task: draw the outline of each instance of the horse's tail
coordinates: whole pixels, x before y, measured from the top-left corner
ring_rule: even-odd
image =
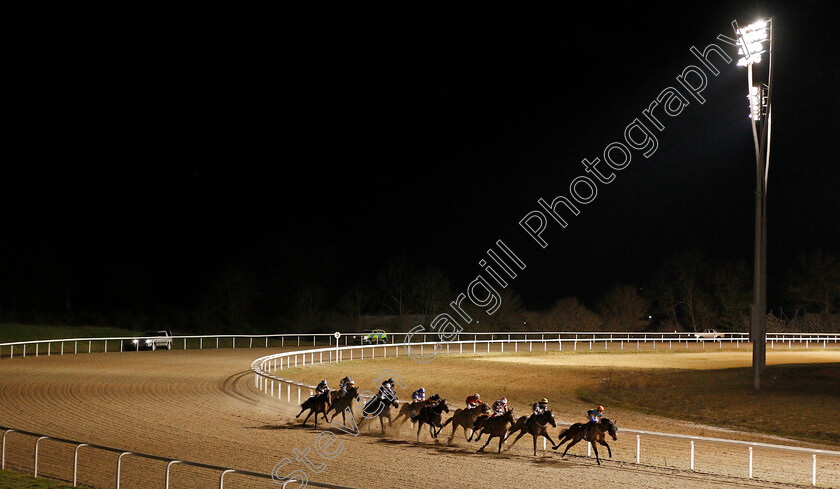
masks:
[[[453,416],[449,418],[444,422],[442,423],[441,428],[446,426],[447,425],[454,420],[454,416]]]
[[[569,434],[570,430],[570,428],[567,428],[559,434],[559,438],[561,439],[565,437]]]
[[[411,417],[411,422],[413,423],[417,422],[417,421],[420,417],[420,413],[419,413],[416,415]]]

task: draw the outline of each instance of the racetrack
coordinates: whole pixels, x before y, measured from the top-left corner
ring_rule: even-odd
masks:
[[[632,464],[636,438],[619,433],[619,441],[612,444],[615,459],[598,468],[580,445],[569,451],[579,456],[562,459],[551,451],[532,458],[530,437],[523,438],[511,452],[476,454],[477,444],[467,444],[460,433],[453,446],[431,444],[427,434],[418,445],[409,429],[396,436],[339,435],[345,449],[333,459],[324,461],[312,452],[308,455],[314,464],[324,463],[319,474],[294,460],[293,450],[311,449],[319,431],[301,427],[291,419],[298,410],[294,405],[272,399],[257,390],[249,364],[256,358],[280,349],[235,349],[71,355],[7,360],[0,361],[0,425],[134,451],[267,473],[285,456],[293,460],[281,473],[303,468],[313,480],[358,487],[434,485],[443,488],[484,487],[639,487],[643,488],[702,487],[790,487],[769,480],[805,484],[810,480],[810,457],[756,449],[756,480],[744,479],[747,453],[742,447],[698,446],[696,472],[687,471],[687,441],[661,440],[643,445],[642,465]],[[360,381],[369,383],[385,367],[401,373],[408,381],[444,375],[450,359],[441,358],[425,366],[400,357],[284,371],[284,375],[295,378],[326,376],[334,383],[340,372],[353,370]],[[95,487],[113,487],[116,455],[82,449],[80,453],[80,483]],[[165,463],[128,457],[124,458],[121,488],[162,486]],[[717,436],[713,429],[629,412],[611,411],[621,426]],[[41,444],[40,473],[70,480],[73,447],[46,441]],[[7,443],[7,467],[31,471],[34,439],[10,433]],[[175,466],[170,487],[218,487],[218,472]],[[818,459],[818,482],[823,486],[840,486],[840,459],[823,457]],[[232,473],[226,480],[226,487],[279,487],[267,481],[254,481]],[[557,418],[568,419],[585,405],[568,399],[556,404]],[[740,434],[731,437],[778,442],[761,436]],[[472,362],[486,371],[491,363]],[[525,404],[513,404],[519,415]],[[730,475],[711,475],[712,470]]]

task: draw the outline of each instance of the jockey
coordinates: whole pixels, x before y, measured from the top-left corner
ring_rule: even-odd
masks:
[[[472,408],[477,406],[482,403],[481,402],[480,395],[476,393],[466,398],[466,402],[467,408]]]
[[[493,411],[492,417],[504,415],[508,411],[509,411],[507,403],[507,399],[504,397],[494,402],[492,407]]]
[[[435,394],[431,396],[428,400],[430,403],[431,404],[437,404],[438,400],[439,402],[441,398],[439,394]]]
[[[424,402],[426,399],[425,393],[425,389],[422,387],[412,393],[412,399],[414,403]]]
[[[527,422],[529,423],[537,416],[547,412],[548,401],[547,398],[543,398],[540,400],[532,405],[533,414],[528,418]]]
[[[604,408],[601,404],[597,408],[588,410],[587,415],[589,419],[589,424],[591,425],[598,424],[603,416]]]
[[[315,393],[315,395],[329,394],[330,392],[330,388],[328,387],[326,379],[325,379],[320,382],[316,388]]]
[[[340,391],[339,396],[345,395],[349,389],[355,387],[355,382],[348,376],[347,376],[340,380]]]
[[[380,400],[384,401],[388,404],[392,403],[397,400],[397,396],[393,386],[394,386],[394,381],[391,377],[388,380],[384,381],[379,389],[378,396]]]

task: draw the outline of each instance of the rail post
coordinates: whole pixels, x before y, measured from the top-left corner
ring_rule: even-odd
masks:
[[[33,477],[36,478],[38,477],[38,461],[39,445],[41,441],[48,438],[47,436],[40,436],[36,441],[34,452],[34,473]]]
[[[816,486],[816,454],[812,454],[812,486]]]
[[[165,489],[169,489],[170,473],[171,466],[178,463],[182,463],[181,462],[177,460],[173,460],[168,463],[166,468],[165,479]]]
[[[694,471],[694,466],[695,466],[694,462],[695,458],[694,456],[695,452],[695,447],[694,440],[690,440],[690,470]]]
[[[636,434],[636,463],[639,464],[640,462],[640,435]]]
[[[224,479],[226,474],[235,472],[236,471],[232,469],[229,469],[222,471],[220,477],[220,483],[219,488],[222,489],[224,488]]]
[[[124,456],[127,455],[131,454],[131,452],[122,452],[118,458],[116,473],[116,489],[120,489],[120,481],[121,465],[121,461]]]
[[[753,476],[753,447],[749,447],[749,465],[748,478],[752,478]]]
[[[0,469],[5,469],[5,456],[6,438],[7,434],[11,432],[12,432],[16,431],[12,429],[9,429],[4,432],[2,439],[2,456],[0,456]]]
[[[73,487],[77,487],[78,459],[78,452],[80,448],[89,445],[84,443],[76,446],[74,453],[73,476]]]

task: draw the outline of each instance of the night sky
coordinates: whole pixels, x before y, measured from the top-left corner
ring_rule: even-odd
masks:
[[[66,298],[55,291],[71,288],[75,307],[107,313],[116,309],[193,308],[206,284],[226,267],[241,267],[257,275],[263,293],[283,295],[285,277],[310,276],[336,296],[356,281],[372,281],[390,258],[404,253],[419,265],[442,268],[458,292],[481,271],[477,261],[500,238],[526,262],[527,268],[512,284],[529,307],[546,307],[562,296],[577,295],[590,302],[615,283],[645,284],[669,254],[697,247],[720,259],[752,261],[755,173],[744,68],[718,63],[722,74],[710,77],[703,106],[694,100],[657,135],[659,149],[648,159],[634,151],[631,163],[563,228],[549,222],[544,251],[518,225],[539,200],[568,194],[571,180],[585,173],[581,159],[599,157],[607,144],[621,140],[624,129],[689,64],[698,64],[689,47],[703,49],[720,34],[732,36],[730,24],[775,15],[774,111],[769,189],[769,288],[799,252],[813,249],[840,250],[840,168],[836,146],[839,75],[837,9],[832,2],[696,2],[692,5],[631,3],[617,9],[606,3],[575,10],[555,1],[540,7],[489,2],[326,7],[305,2],[285,3],[273,10],[141,7],[42,5],[26,14],[7,49],[6,72],[10,150],[3,166],[0,314],[17,279],[43,290],[42,308],[60,308]],[[736,50],[717,41],[734,59]]]

